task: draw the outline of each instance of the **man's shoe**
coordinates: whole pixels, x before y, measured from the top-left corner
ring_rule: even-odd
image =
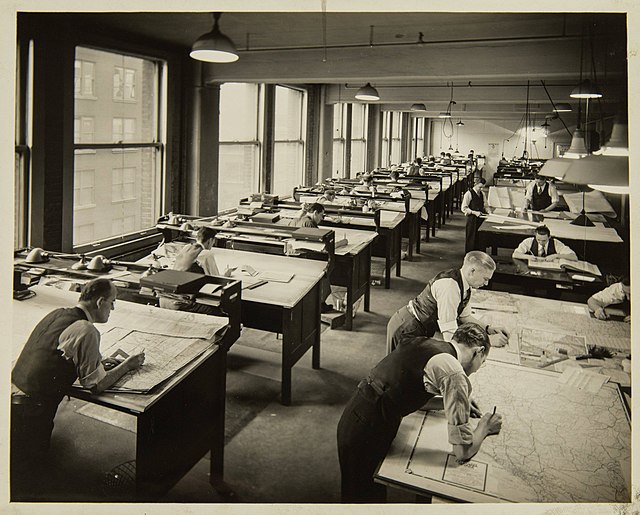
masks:
[[[332,304],[328,304],[325,302],[324,301],[321,305],[321,313],[325,313],[329,312],[333,310],[333,306]]]

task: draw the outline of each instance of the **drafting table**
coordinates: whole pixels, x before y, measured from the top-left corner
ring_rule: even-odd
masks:
[[[320,304],[325,299],[320,299],[320,282],[325,272],[327,262],[314,260],[221,248],[214,248],[209,251],[214,257],[219,270],[223,271],[227,267],[238,267],[248,265],[257,271],[265,271],[277,273],[294,273],[292,279],[286,283],[271,281],[255,288],[242,290],[242,323],[247,327],[282,334],[282,367],[281,402],[285,405],[291,404],[292,383],[291,379],[292,367],[311,347],[312,351],[312,365],[314,369],[320,369]],[[243,275],[238,270],[232,274],[232,278],[242,280]]]
[[[409,490],[422,495],[434,495],[459,502],[489,503],[506,502],[534,503],[553,502],[577,503],[582,502],[598,502],[627,503],[631,501],[631,427],[617,384],[606,384],[595,394],[559,382],[557,373],[489,361],[486,366],[471,376],[475,400],[486,413],[495,405],[504,418],[500,434],[487,436],[475,457],[463,464],[458,464],[447,437],[447,421],[443,411],[416,412],[404,418],[392,446],[374,478],[384,484]]]
[[[345,316],[345,329],[352,330],[353,324],[353,305],[359,298],[364,297],[364,311],[369,311],[370,307],[371,265],[371,251],[373,242],[378,236],[374,231],[365,231],[347,228],[336,228],[335,233],[338,240],[345,238],[349,241],[347,245],[338,247],[335,251],[336,265],[329,276],[332,285],[347,287],[347,296]]]
[[[630,377],[623,365],[624,358],[631,352],[630,323],[597,320],[589,315],[585,304],[511,294],[480,289],[473,291],[470,303],[474,315],[484,323],[505,326],[512,333],[507,347],[491,349],[486,366],[471,376],[474,397],[485,413],[495,405],[504,418],[501,434],[487,437],[479,452],[468,464],[456,466],[446,434],[446,421],[441,412],[416,413],[404,418],[394,443],[376,476],[377,481],[424,495],[434,495],[463,502],[630,502],[630,418],[628,405],[622,392],[630,383]],[[561,383],[561,372],[578,370],[599,373],[609,377],[610,381],[594,391]],[[538,344],[541,351],[537,357],[520,350],[518,332],[536,331],[556,337],[555,343],[541,337]],[[581,344],[607,347],[613,354],[613,358],[576,360],[576,354],[582,352]],[[569,357],[560,361],[554,359],[553,352],[564,346]],[[581,343],[574,349],[574,341]]]
[[[136,498],[140,501],[151,500],[169,489],[181,479],[207,452],[211,451],[210,484],[222,486],[224,463],[225,396],[226,382],[226,345],[218,342],[148,394],[108,393],[93,395],[84,390],[72,388],[69,394],[85,401],[134,416],[137,420],[136,443]],[[55,308],[76,305],[79,294],[45,286],[34,286],[35,296],[25,301],[12,301],[14,359],[19,352],[31,331],[44,316]],[[112,312],[108,324],[96,324],[99,329],[109,326],[117,326],[119,317],[141,315],[152,309],[165,320],[179,319],[185,314],[118,300],[116,310]],[[208,316],[191,314],[195,318]],[[188,402],[197,398],[197,402]]]
[[[601,222],[595,222],[595,227],[586,227],[571,225],[569,219],[552,218],[545,216],[543,223],[549,227],[552,236],[557,238],[574,250],[580,259],[610,268],[612,262],[616,260],[611,258],[620,254],[623,250],[623,241],[614,228],[609,227]],[[535,228],[539,223],[528,223],[524,220],[516,219],[507,221],[502,217],[496,217],[490,214],[478,230],[479,244],[482,249],[492,247],[492,254],[496,254],[498,248],[516,249],[523,239],[533,236]],[[525,229],[523,225],[530,225]]]
[[[577,300],[584,302],[593,294],[603,289],[605,286],[601,277],[591,276],[577,272],[557,271],[538,269],[534,267],[530,268],[526,260],[507,258],[509,257],[494,256],[497,267],[487,287],[492,290],[504,289],[501,285],[512,285],[524,287],[530,295],[536,295],[535,290],[542,290],[541,295],[550,298],[558,298],[565,293],[569,294]],[[573,277],[574,275],[592,277],[593,281],[581,280]]]

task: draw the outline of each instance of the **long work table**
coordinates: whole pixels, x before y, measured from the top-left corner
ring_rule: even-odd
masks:
[[[433,496],[459,502],[490,503],[504,502],[627,503],[631,502],[631,432],[629,411],[621,387],[628,385],[629,377],[622,364],[630,350],[629,323],[602,321],[591,318],[585,305],[481,290],[473,294],[471,302],[476,315],[488,323],[504,325],[512,330],[509,346],[502,349],[491,349],[486,365],[470,377],[475,399],[484,413],[496,410],[503,418],[501,432],[485,439],[478,453],[467,462],[460,464],[452,453],[447,434],[447,419],[440,411],[417,412],[405,418],[386,458],[376,474],[376,480],[389,486],[407,489],[424,496]],[[587,352],[585,346],[595,343],[610,350],[614,357],[603,359],[575,359]]]
[[[178,482],[207,452],[211,451],[209,482],[215,487],[222,487],[224,467],[225,392],[226,388],[226,353],[230,343],[224,341],[226,336],[209,336],[205,338],[192,338],[205,350],[167,379],[143,395],[121,391],[94,395],[80,388],[71,388],[69,394],[82,400],[133,416],[136,420],[135,474],[135,501],[153,500]],[[101,350],[105,348],[109,330],[120,328],[135,328],[145,332],[147,342],[153,346],[166,337],[166,330],[174,324],[188,324],[196,332],[225,327],[227,319],[196,314],[176,312],[120,300],[108,323],[95,325],[103,335]],[[12,301],[13,321],[13,358],[17,357],[30,332],[43,317],[55,308],[72,306],[78,301],[78,294],[48,286],[33,286],[34,296],[24,301]],[[158,354],[146,346],[147,365],[159,358]],[[162,320],[163,334],[157,333],[151,322]]]
[[[227,267],[236,268],[231,277],[240,280],[244,280],[242,294],[242,323],[247,327],[271,332],[282,335],[281,403],[285,405],[291,404],[292,390],[292,369],[295,364],[308,350],[312,348],[312,365],[314,369],[320,369],[320,306],[323,299],[320,298],[320,281],[325,274],[326,262],[299,258],[220,248],[214,248],[204,252],[208,253],[214,258],[219,270],[224,271]],[[260,286],[251,288],[252,277],[244,270],[248,269],[257,272],[257,277],[272,278]],[[166,256],[166,249],[173,245],[178,246],[182,244],[177,242],[160,247],[154,254],[161,258],[169,258],[161,264],[170,265],[171,256]],[[173,253],[178,251],[174,248]]]

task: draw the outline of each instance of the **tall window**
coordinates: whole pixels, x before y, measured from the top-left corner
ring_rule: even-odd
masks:
[[[292,194],[293,187],[303,182],[306,120],[306,93],[289,87],[275,86],[275,120],[274,143],[274,171],[271,192],[281,196]]]
[[[162,210],[162,131],[159,126],[159,101],[164,98],[162,75],[165,66],[159,61],[112,52],[76,46],[75,75],[74,152],[74,224],[73,243],[75,247],[94,242],[118,237],[153,226]]]
[[[345,177],[345,158],[346,136],[347,130],[346,126],[347,122],[347,104],[343,103],[334,104],[333,119],[333,164],[332,168],[333,176],[343,178]]]
[[[263,94],[260,86],[255,84],[226,83],[221,86],[220,97],[220,142],[218,194],[218,210],[223,211],[237,206],[239,200],[249,193],[258,191],[259,185],[259,174],[262,126],[262,100]]]
[[[26,246],[29,242],[28,223],[31,163],[32,129],[32,120],[31,115],[32,111],[33,85],[32,81],[33,75],[33,42],[23,43],[19,40],[17,47],[15,130],[15,156],[14,179],[14,247],[18,248]]]
[[[409,156],[413,159],[415,157],[423,157],[424,153],[424,136],[425,118],[418,117],[413,119],[413,135],[414,145],[412,146],[413,150],[413,156]]]
[[[386,167],[390,166],[390,131],[391,115],[392,113],[388,111],[384,111],[382,119],[382,133],[381,156],[381,166]]]
[[[350,167],[352,177],[357,173],[366,171],[366,153],[367,115],[367,104],[362,104],[354,103],[352,107],[351,153],[351,165]]]
[[[402,112],[391,112],[391,143],[390,164],[400,164],[401,160],[401,116]]]

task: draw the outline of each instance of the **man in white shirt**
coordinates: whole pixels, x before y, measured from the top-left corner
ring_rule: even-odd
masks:
[[[444,341],[450,341],[459,324],[471,322],[482,325],[482,322],[473,316],[469,304],[472,288],[479,288],[488,284],[496,267],[495,263],[489,255],[480,251],[472,251],[466,255],[461,268],[448,270],[439,273],[430,280],[422,292],[394,314],[389,321],[387,327],[387,352],[390,353],[403,339],[418,336],[432,337],[439,330]],[[502,327],[486,326],[486,330],[490,335],[492,347],[501,347],[507,344],[509,335],[508,331]]]
[[[606,311],[607,306],[625,303],[629,302],[631,298],[630,278],[626,277],[621,280],[594,294],[588,299],[587,304],[591,312],[593,312],[595,317],[601,320],[607,320],[609,316]],[[630,322],[631,318],[628,314],[623,321]]]
[[[486,202],[483,189],[487,181],[481,177],[475,179],[473,187],[466,192],[463,197],[461,206],[461,210],[466,217],[465,244],[465,252],[469,252],[473,250],[480,250],[478,239],[478,230],[483,222],[482,215],[486,213]]]
[[[569,247],[556,238],[551,237],[549,228],[544,225],[536,227],[534,237],[525,238],[513,252],[512,258],[517,259],[540,261],[554,261],[560,259],[565,259],[575,261],[578,259],[576,253]]]
[[[548,212],[553,210],[559,204],[559,198],[556,186],[551,182],[547,181],[545,177],[536,174],[535,180],[529,183],[525,191],[525,202],[524,209],[531,209],[535,211]]]

